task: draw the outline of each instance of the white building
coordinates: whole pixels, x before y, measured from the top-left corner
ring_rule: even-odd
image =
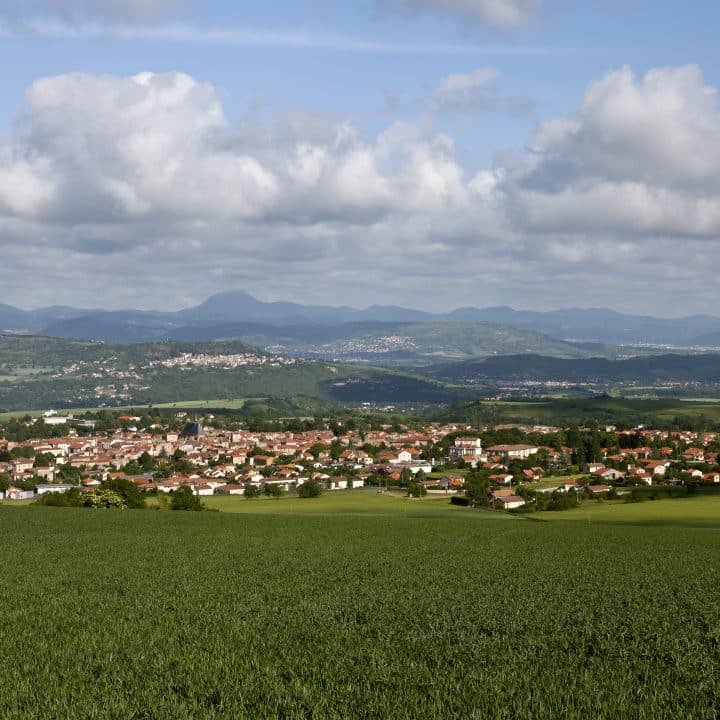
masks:
[[[488,455],[498,455],[507,459],[526,459],[532,455],[536,454],[539,450],[537,446],[523,445],[517,444],[519,445],[498,445],[487,448]]]
[[[454,445],[450,447],[449,453],[451,458],[465,458],[469,457],[480,458],[483,454],[481,439],[472,437],[459,437],[455,439]]]

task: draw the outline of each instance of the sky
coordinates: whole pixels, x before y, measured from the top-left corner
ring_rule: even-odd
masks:
[[[464,306],[509,305],[522,310],[593,306],[653,315],[718,314],[720,263],[720,72],[716,36],[720,21],[720,3],[698,0],[348,0],[245,2],[219,0],[0,0],[0,251],[0,301],[25,308],[53,305],[170,310],[191,306],[220,291],[244,290],[261,299],[352,306],[395,304],[438,312]]]

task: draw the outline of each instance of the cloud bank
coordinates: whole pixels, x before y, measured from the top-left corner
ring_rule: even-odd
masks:
[[[244,287],[262,296],[361,304],[376,300],[439,308],[471,303],[537,306],[538,296],[548,305],[616,305],[619,297],[635,309],[677,311],[680,292],[687,310],[701,310],[720,267],[717,245],[720,229],[720,115],[716,90],[706,84],[698,67],[658,68],[637,79],[626,67],[591,85],[573,113],[541,124],[525,149],[504,167],[467,168],[450,137],[418,122],[396,123],[369,137],[349,121],[318,114],[285,114],[262,123],[230,123],[225,114],[221,90],[181,73],[122,76],[75,74],[41,79],[30,87],[14,132],[0,140],[0,232],[5,260],[0,272],[7,300],[31,306],[59,302],[177,307],[223,289]],[[490,70],[448,77],[436,91],[453,98],[471,96],[496,78]]]

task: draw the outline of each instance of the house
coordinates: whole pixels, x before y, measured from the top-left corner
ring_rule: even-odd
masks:
[[[494,475],[490,475],[489,480],[495,484],[500,485],[504,485],[508,486],[512,484],[513,475],[509,474],[498,474]]]
[[[505,459],[526,459],[539,451],[539,447],[528,445],[517,444],[515,445],[497,445],[489,447],[487,451],[489,454],[498,456]]]
[[[643,463],[647,472],[653,475],[658,476],[664,476],[669,463],[664,461],[650,461]]]
[[[70,484],[66,484],[56,483],[54,484],[43,484],[37,485],[37,494],[40,495],[53,492],[58,493],[64,493],[77,486]]]
[[[510,510],[524,506],[526,503],[525,499],[517,495],[510,495],[505,497],[501,497],[494,500],[494,504],[496,507],[500,507],[505,510]]]
[[[699,448],[691,447],[683,453],[683,459],[689,462],[705,462],[705,455],[704,450]]]
[[[570,479],[564,483],[558,490],[565,492],[575,491],[578,492],[583,489],[583,485],[575,479]]]
[[[449,453],[451,459],[463,458],[467,462],[468,460],[477,459],[483,456],[482,443],[480,438],[468,437],[458,437],[450,448]]]
[[[344,490],[348,488],[348,480],[344,477],[339,476],[337,477],[332,477],[327,480],[326,485],[328,490]]]
[[[190,486],[194,494],[200,496],[210,496],[214,494],[215,490],[211,485],[207,484],[195,484]]]
[[[702,478],[702,481],[706,483],[713,483],[715,484],[720,483],[720,473],[716,472],[706,473]]]
[[[234,484],[225,484],[225,485],[215,488],[215,494],[220,495],[244,495],[245,489],[244,485]]]
[[[608,492],[613,488],[611,486],[598,484],[599,485],[589,485],[587,489],[591,494],[596,495]]]
[[[5,500],[29,500],[34,499],[35,495],[34,491],[31,490],[29,491],[22,490],[13,486],[7,488],[5,495]]]
[[[583,468],[583,471],[588,474],[591,474],[605,469],[605,464],[598,462],[592,462],[590,463],[586,463]]]
[[[624,474],[618,470],[611,468],[606,468],[590,474],[595,478],[598,479],[615,481],[620,480],[624,478]]]

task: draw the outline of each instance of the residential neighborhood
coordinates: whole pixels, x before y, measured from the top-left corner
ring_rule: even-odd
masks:
[[[667,432],[649,429],[565,429],[554,427],[511,425],[474,429],[466,425],[430,423],[420,427],[382,425],[365,429],[324,426],[300,431],[218,427],[210,415],[200,420],[181,410],[143,428],[143,415],[128,413],[115,416],[119,427],[98,432],[94,420],[67,417],[48,410],[41,419],[26,420],[28,426],[53,428],[56,435],[20,441],[0,438],[0,476],[4,478],[2,490],[5,500],[26,500],[52,492],[63,493],[77,486],[88,492],[112,479],[129,479],[143,494],[168,495],[187,485],[198,496],[244,495],[249,488],[269,495],[295,491],[311,480],[330,492],[375,488],[379,491],[404,491],[420,497],[429,493],[470,498],[474,504],[514,511],[533,502],[541,506],[544,497],[581,494],[585,497],[627,493],[631,487],[688,484],[720,486],[719,442],[717,433]],[[483,437],[523,439],[527,442],[495,442],[484,447]],[[467,484],[484,482],[480,496]],[[574,446],[562,444],[574,438]]]

